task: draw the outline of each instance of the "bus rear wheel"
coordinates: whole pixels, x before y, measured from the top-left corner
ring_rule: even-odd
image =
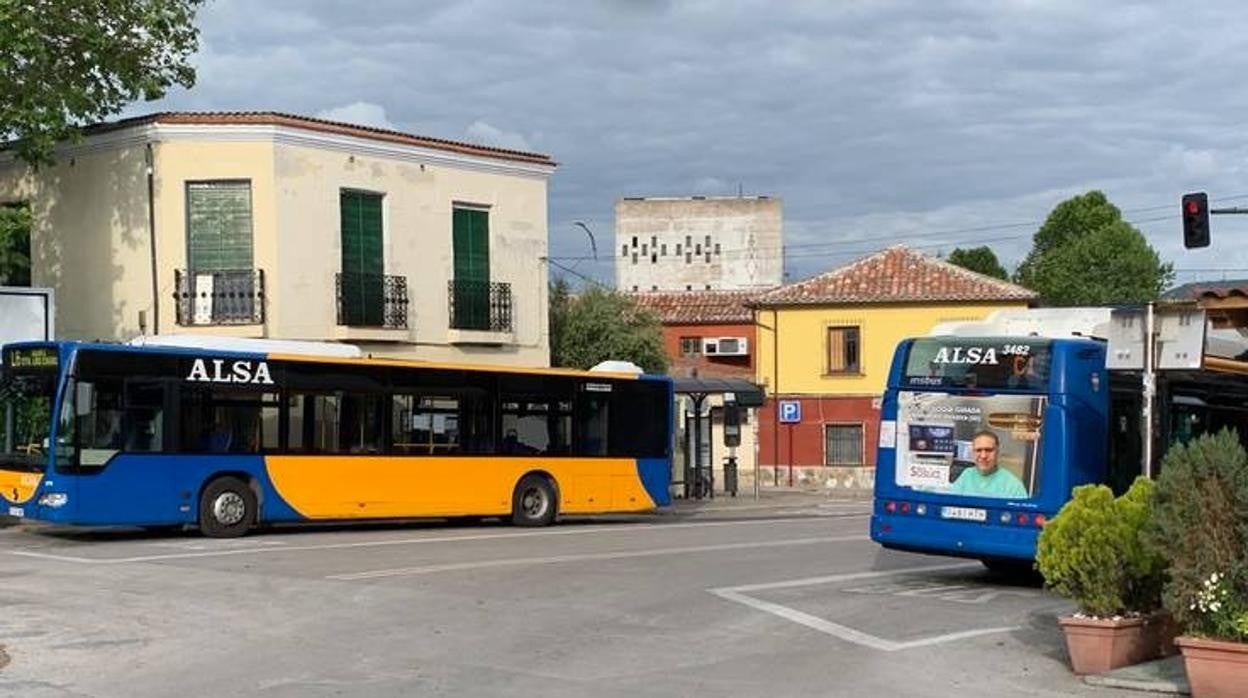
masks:
[[[513,506],[512,521],[514,525],[529,527],[544,526],[549,524],[554,520],[556,513],[556,502],[554,488],[549,479],[541,475],[531,474],[523,477],[517,485],[513,494]]]
[[[256,498],[248,484],[235,477],[223,477],[212,481],[204,490],[201,496],[199,512],[199,526],[202,533],[206,536],[214,538],[229,538],[242,536],[251,528],[256,519]]]

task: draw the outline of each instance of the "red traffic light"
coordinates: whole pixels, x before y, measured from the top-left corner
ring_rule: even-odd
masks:
[[[1182,203],[1184,242],[1185,247],[1189,249],[1210,246],[1210,236],[1208,200],[1206,192],[1186,193],[1182,198]]]

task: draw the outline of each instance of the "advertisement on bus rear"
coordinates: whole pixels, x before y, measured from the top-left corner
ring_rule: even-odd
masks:
[[[1042,396],[1010,395],[959,395],[904,391],[899,394],[898,417],[896,424],[896,484],[927,492],[1005,499],[1026,499],[1035,495],[1039,476],[1043,416],[1047,398]]]

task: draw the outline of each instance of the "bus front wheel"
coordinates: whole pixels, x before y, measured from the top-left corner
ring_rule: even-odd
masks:
[[[200,529],[205,536],[216,538],[228,538],[242,536],[251,528],[256,518],[256,498],[248,484],[235,477],[222,477],[211,482],[204,490],[200,500],[199,523]]]
[[[556,502],[554,488],[549,479],[541,475],[529,474],[522,478],[517,485],[513,494],[513,507],[512,520],[514,525],[530,527],[548,525],[554,520],[556,513]]]

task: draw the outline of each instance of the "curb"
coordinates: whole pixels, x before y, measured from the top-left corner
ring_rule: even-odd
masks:
[[[1178,655],[1122,668],[1109,672],[1084,676],[1083,682],[1092,686],[1117,688],[1174,695],[1190,695],[1190,688],[1186,678],[1182,657]]]

